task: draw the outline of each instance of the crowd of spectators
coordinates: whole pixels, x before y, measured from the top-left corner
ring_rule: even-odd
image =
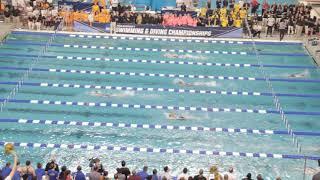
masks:
[[[263,30],[266,34],[266,37],[271,35],[271,38],[276,30],[280,33],[280,40],[282,40],[285,34],[292,36],[300,37],[303,35],[308,36],[312,35],[319,34],[320,30],[320,21],[315,17],[311,17],[311,13],[312,7],[310,6],[306,6],[303,4],[293,4],[289,5],[285,4],[277,4],[275,3],[271,5],[268,4],[265,0],[262,6],[262,13],[260,17],[258,14],[254,14],[251,18],[249,22],[250,22],[250,27],[254,35],[260,37],[260,34]],[[247,29],[245,29],[244,33],[247,34]]]
[[[166,26],[189,26],[194,27],[198,26],[215,27],[242,27],[244,30],[244,35],[248,36],[248,31],[250,29],[254,37],[260,37],[262,32],[268,36],[273,36],[275,32],[279,32],[281,41],[285,35],[300,37],[303,35],[312,35],[320,33],[320,21],[315,17],[311,17],[311,6],[306,6],[303,4],[278,4],[276,3],[270,4],[265,0],[261,6],[262,11],[259,11],[260,7],[260,3],[256,0],[247,1],[223,0],[216,0],[215,8],[211,8],[210,2],[207,6],[200,9],[197,15],[191,15],[192,12],[188,12],[186,6],[183,2],[179,11],[167,12],[162,14],[152,13],[148,11],[140,12],[136,12],[134,6],[123,6],[117,1],[113,1],[108,9],[105,0],[94,0],[92,5],[91,12],[85,11],[75,11],[68,9],[59,9],[55,8],[45,0],[23,0],[18,4],[13,5],[7,4],[2,4],[4,17],[5,22],[13,22],[19,27],[23,26],[32,29],[53,29],[59,21],[63,19],[68,30],[72,30],[74,21],[81,21],[91,24],[95,22],[104,23],[114,22],[119,23],[144,24],[156,24]],[[244,21],[247,17],[249,21],[249,29],[247,25]]]
[[[239,179],[246,180],[251,180],[255,179],[260,180],[264,180],[261,174],[259,174],[254,178],[252,174],[248,173],[245,177],[241,178],[237,176],[232,167],[229,168],[228,171],[223,173],[219,171],[218,166],[214,165],[209,168],[207,173],[205,174],[203,169],[200,169],[196,175],[192,176],[187,168],[183,168],[180,175],[174,177],[171,173],[171,169],[167,166],[164,167],[162,172],[158,172],[158,169],[153,169],[151,173],[146,165],[139,171],[131,170],[126,166],[126,162],[124,161],[121,162],[121,166],[115,170],[115,174],[111,177],[98,158],[93,158],[89,160],[90,173],[86,174],[83,172],[81,166],[78,166],[74,172],[73,172],[65,166],[63,166],[60,168],[56,161],[53,159],[44,166],[38,162],[35,168],[30,160],[26,161],[24,165],[20,164],[18,159],[16,155],[15,156],[13,167],[11,166],[10,162],[6,163],[4,167],[0,171],[0,180],[44,180],[86,180],[86,176],[90,180],[109,180],[113,179],[118,180],[174,180],[172,179],[181,180],[235,180]],[[276,180],[282,180],[279,176]]]
[[[2,1],[2,5],[4,8],[2,12],[4,16],[4,23],[14,23],[18,28],[22,27],[26,27],[31,30],[52,29],[55,27],[58,22],[60,22],[60,18],[58,14],[58,9],[53,7],[52,3],[50,3],[45,0],[21,0],[23,1],[18,1],[13,4],[6,3],[6,1]]]

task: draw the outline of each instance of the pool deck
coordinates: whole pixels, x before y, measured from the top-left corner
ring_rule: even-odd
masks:
[[[15,25],[11,24],[0,23],[0,30],[1,28],[0,35],[0,42],[2,42],[5,37],[11,32],[12,29],[13,31],[14,26]]]

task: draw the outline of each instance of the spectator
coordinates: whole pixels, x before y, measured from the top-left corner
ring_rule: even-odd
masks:
[[[221,8],[221,0],[216,0],[216,8],[219,9]]]
[[[120,180],[126,180],[126,176],[120,172],[120,168],[117,168],[116,171],[117,171],[116,175],[117,173],[117,178]]]
[[[49,180],[57,180],[59,175],[59,171],[58,173],[57,168],[58,166],[55,165],[54,161],[53,161],[49,164],[47,174],[49,176]]]
[[[66,173],[67,167],[66,166],[62,166],[61,169],[61,171],[58,178],[60,180],[65,180],[66,178]]]
[[[218,168],[217,166],[212,166],[209,171],[209,173],[208,180],[217,180],[215,179],[222,180],[223,178],[223,177],[221,173],[219,173]]]
[[[320,172],[316,173],[313,177],[312,180],[320,180]],[[320,159],[318,159],[318,165],[320,168]]]
[[[275,18],[274,17],[270,15],[268,19],[267,20],[267,30],[266,37],[269,35],[272,37],[274,25],[275,23]]]
[[[83,172],[82,173],[82,169],[81,166],[78,166],[77,169],[77,171],[74,175],[74,180],[86,180],[86,178]]]
[[[20,162],[18,160],[17,163],[16,172],[15,172],[13,177],[12,180],[21,180],[21,178],[22,170],[20,166]]]
[[[38,180],[42,180],[43,178],[43,176],[47,175],[45,174],[45,170],[42,168],[42,164],[41,163],[37,163],[37,169],[35,171],[36,179]]]
[[[137,175],[138,176],[142,177],[141,178],[141,180],[146,180],[147,176],[148,178],[148,172],[147,174],[148,168],[147,166],[144,166],[142,171],[138,172]]]
[[[180,180],[187,180],[189,176],[188,176],[187,172],[188,172],[187,168],[184,168],[181,174],[179,175],[177,179]]]
[[[297,20],[296,29],[296,33],[297,37],[301,37],[304,25],[304,17],[302,16]]]
[[[162,180],[165,180],[163,179],[168,180],[172,180],[172,176],[171,176],[169,167],[167,166],[165,166],[163,170],[164,170],[164,173],[162,175]]]
[[[13,21],[14,24],[18,27],[20,27],[20,9],[19,11],[18,7],[14,7],[12,11]]]
[[[262,16],[266,14],[268,11],[270,6],[269,5],[267,1],[268,0],[264,0],[263,2],[262,9]]]
[[[129,168],[126,167],[126,162],[125,161],[121,161],[121,168],[119,168],[119,173],[120,173],[125,175],[125,179],[127,179],[130,174],[130,172]]]
[[[157,174],[157,170],[155,169],[153,169],[152,180],[160,180],[159,176]]]
[[[287,34],[289,35],[293,35],[294,33],[294,25],[295,23],[293,18],[291,16],[288,21],[288,30]]]
[[[89,180],[100,180],[101,179],[101,175],[98,171],[98,167],[96,166],[94,166],[90,174],[89,175]]]
[[[203,176],[203,169],[201,169],[200,168],[199,173],[198,175],[194,176],[194,180],[206,180],[206,178],[207,177]]]
[[[182,12],[186,12],[187,10],[187,8],[184,2],[183,2],[181,6],[181,10]]]
[[[22,179],[27,180],[32,180],[33,178],[34,176],[35,178],[35,171],[33,167],[32,168],[31,163],[28,159],[26,162],[26,166],[22,168],[22,172],[23,176],[22,174]]]
[[[251,173],[248,173],[245,178],[241,179],[244,180],[253,180],[251,177]]]
[[[59,167],[55,160],[55,157],[51,157],[51,162],[50,162],[46,164],[46,168],[43,170],[48,171],[52,169],[51,167],[53,166],[54,170],[58,172],[59,172]]]
[[[4,180],[12,180],[17,169],[18,159],[18,158],[15,152],[11,152],[11,153],[14,157],[14,161],[12,169],[10,167],[10,171],[9,174],[7,174],[8,169],[9,171],[8,167],[6,170],[5,168],[6,172],[4,173],[8,175],[5,176],[0,175],[2,176]],[[2,172],[3,174],[3,169]]]
[[[65,179],[63,180],[72,180],[71,171],[70,170],[66,170],[65,175]]]
[[[4,23],[11,23],[11,10],[7,7],[5,7],[4,12]]]
[[[286,22],[285,24],[284,19],[281,19],[279,26],[280,36],[280,41],[282,41],[284,37],[286,30]]]
[[[133,169],[132,174],[128,179],[129,180],[142,180],[142,177],[138,175],[137,176],[135,169],[134,171]],[[145,178],[146,178],[146,177],[145,176]]]
[[[108,171],[104,171],[103,174],[103,180],[111,180],[108,176]]]
[[[257,0],[251,0],[251,5],[252,9],[251,7],[251,13],[254,14],[256,13],[257,9],[258,9],[260,4],[259,3]]]
[[[262,175],[260,174],[257,175],[257,180],[263,180]]]
[[[228,180],[236,180],[236,177],[235,176],[233,167],[230,167],[227,173],[226,173],[228,176]],[[259,37],[260,39],[260,34]]]
[[[10,168],[11,164],[10,162],[7,162],[5,166],[6,167],[3,167],[1,171],[1,175],[3,178],[4,179],[9,175],[12,170],[11,166]]]

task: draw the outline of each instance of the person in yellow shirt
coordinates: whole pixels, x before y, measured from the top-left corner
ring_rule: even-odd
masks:
[[[101,11],[101,13],[105,16],[105,20],[106,22],[104,23],[109,23],[110,21],[111,16],[110,15],[109,11],[105,8],[104,7]]]
[[[75,11],[74,13],[73,11],[73,16],[75,21],[80,21],[81,19],[79,11]]]
[[[223,27],[227,27],[228,25],[228,19],[226,17],[222,17],[224,18],[221,18],[221,26]]]
[[[234,11],[237,12],[241,11],[240,10],[240,4],[238,3],[236,3],[234,7]]]
[[[97,4],[96,2],[92,7],[92,12],[95,16],[96,15],[100,13],[100,8]]]
[[[225,17],[227,13],[227,9],[228,8],[224,7],[220,9],[220,15],[221,17]]]
[[[80,13],[81,21],[86,22],[88,22],[88,14],[86,13],[82,10],[81,12],[80,10]]]
[[[242,21],[238,16],[237,18],[234,22],[234,26],[238,28],[240,28],[242,25]]]
[[[206,17],[207,9],[208,8],[201,8],[200,11],[200,15],[198,16],[202,17]]]
[[[246,10],[243,8],[241,8],[239,12],[240,13],[240,17],[241,19],[245,19],[247,16],[247,10]]]

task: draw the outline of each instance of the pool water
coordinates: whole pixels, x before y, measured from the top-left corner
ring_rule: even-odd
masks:
[[[247,77],[264,78],[259,67],[209,66],[190,64],[170,64],[93,60],[97,58],[151,60],[235,64],[259,64],[255,55],[210,54],[137,51],[63,47],[63,45],[81,45],[113,47],[162,49],[240,52],[253,52],[253,46],[249,44],[210,43],[158,41],[72,37],[60,34],[54,40],[44,57],[40,58],[33,68],[97,71],[190,75],[209,75],[229,77]],[[284,154],[298,154],[290,135],[253,134],[224,132],[186,131],[182,130],[109,127],[89,127],[58,125],[1,123],[0,141],[39,143],[102,145],[133,147],[163,148],[235,152],[242,152]],[[149,166],[150,174],[153,167],[161,171],[163,166],[168,165],[172,168],[172,175],[178,175],[185,166],[194,174],[201,168],[208,170],[209,165],[218,164],[221,171],[227,170],[229,166],[234,166],[238,176],[241,177],[250,172],[255,176],[260,173],[267,179],[275,179],[276,175],[286,179],[302,179],[304,160],[202,155],[148,153],[144,152],[122,152],[118,151],[39,148],[17,148],[22,160],[31,159],[34,165],[39,161],[45,163],[53,153],[61,165],[66,165],[72,170],[81,164],[88,173],[88,158],[99,157],[111,175],[122,160],[126,160],[129,168],[141,169],[145,165]],[[53,105],[39,104],[25,104],[10,102],[0,114],[0,119],[13,118],[53,120],[84,122],[98,122],[187,126],[279,130],[287,130],[278,113],[261,114],[257,113],[214,112],[178,110],[174,112],[184,115],[188,120],[168,120],[168,114],[172,110],[158,109],[151,109]],[[100,89],[98,93],[106,94],[111,97],[93,96],[95,89],[63,87],[51,87],[23,85],[14,98],[18,100],[38,100],[100,103],[109,102],[120,104],[129,104],[188,107],[206,107],[275,110],[272,96],[256,96],[221,94],[182,93],[163,91],[140,91]],[[316,95],[311,97],[279,96],[283,111],[308,112],[319,112],[320,106],[319,96],[320,88],[319,82],[308,82],[303,80],[320,80],[320,73],[310,56],[295,56],[295,54],[308,54],[301,44],[257,43],[260,53],[272,53],[261,57],[263,64],[279,66],[263,68],[271,78],[289,79],[289,81],[275,81],[271,83],[277,94]],[[136,76],[88,73],[77,73],[38,71],[32,71],[25,83],[56,83],[60,84],[152,88],[174,88],[174,89],[271,93],[266,81],[194,78],[184,78],[149,76]],[[17,82],[25,72],[22,68],[28,68],[39,51],[48,40],[51,35],[43,33],[14,32],[0,48],[0,98],[6,97],[14,86],[4,82]],[[287,114],[290,126],[296,131],[319,132],[320,126],[319,115],[303,115]],[[320,156],[320,138],[316,136],[299,136],[299,142],[302,147],[302,155]],[[289,76],[298,73],[306,75],[297,82],[291,82]],[[189,55],[183,58],[167,58],[165,54]],[[180,79],[193,86],[180,86],[175,83]],[[0,165],[9,158],[0,153]],[[317,165],[315,161],[307,161],[307,166],[313,168]],[[84,61],[75,57],[91,58]],[[298,66],[294,69],[283,66]],[[56,56],[71,57],[62,59]],[[291,52],[291,56],[282,55]]]

